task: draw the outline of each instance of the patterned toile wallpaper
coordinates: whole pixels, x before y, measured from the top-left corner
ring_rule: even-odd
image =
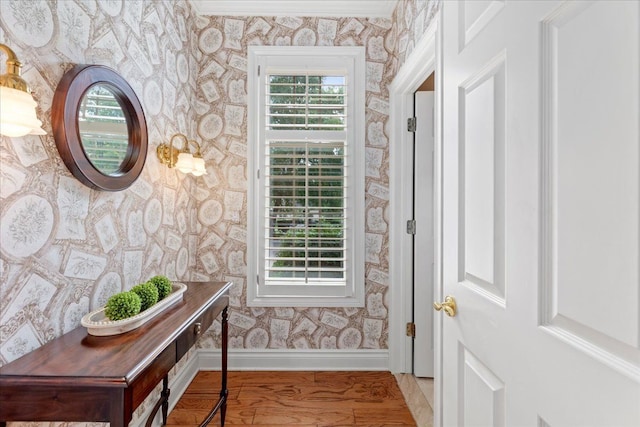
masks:
[[[39,104],[38,114],[48,135],[0,139],[0,365],[5,364],[78,326],[82,315],[103,305],[109,296],[161,273],[175,280],[233,280],[230,321],[230,346],[236,348],[330,348],[345,349],[388,348],[388,145],[388,85],[426,29],[440,1],[400,0],[391,19],[272,17],[196,17],[187,1],[129,0],[4,0],[0,1],[0,42],[10,45],[24,65],[23,77],[28,81]],[[363,45],[367,51],[366,112],[367,129],[366,155],[366,306],[362,308],[247,308],[245,303],[246,255],[247,124],[246,91],[247,45]],[[102,64],[115,69],[133,86],[143,105],[149,129],[149,152],[143,173],[133,186],[121,192],[97,192],[82,185],[68,172],[57,151],[51,131],[50,109],[54,91],[64,72],[77,63]],[[154,149],[177,131],[200,141],[210,174],[199,178],[186,176],[159,164]],[[218,346],[220,325],[217,321],[198,346],[211,349]]]
[[[212,158],[219,175],[215,181],[204,180],[206,189],[199,188],[204,201],[198,205],[198,217],[201,228],[198,262],[206,275],[234,282],[230,303],[232,309],[229,319],[230,347],[255,349],[276,348],[314,348],[333,349],[386,348],[387,326],[387,310],[384,303],[387,287],[388,258],[386,249],[387,233],[384,210],[388,203],[387,150],[388,143],[384,130],[388,115],[388,94],[385,86],[393,79],[391,21],[387,19],[268,17],[237,18],[233,17],[210,17],[197,20],[198,46],[202,54],[198,79],[198,131],[203,140],[208,140],[206,158]],[[366,114],[367,138],[366,151],[360,154],[366,157],[367,218],[366,231],[366,308],[246,308],[247,161],[246,146],[247,137],[246,72],[248,45],[355,45],[366,46],[367,94]],[[209,345],[206,340],[199,345]]]
[[[433,13],[423,1],[419,6],[409,3],[399,6],[395,21],[388,19],[275,17],[210,17],[197,19],[198,46],[201,53],[196,106],[198,114],[198,132],[203,141],[208,141],[205,156],[218,172],[204,179],[204,186],[198,188],[200,236],[198,254],[198,277],[233,281],[229,334],[231,348],[267,349],[272,348],[320,349],[386,349],[388,337],[388,234],[387,211],[389,199],[387,126],[389,93],[387,89],[406,53],[411,50],[417,37],[424,33],[426,21]],[[246,260],[247,116],[246,94],[247,76],[247,50],[249,45],[366,46],[366,150],[360,154],[366,157],[366,266],[365,270],[366,304],[364,308],[259,308],[246,306]],[[219,333],[217,325],[199,345],[206,347],[215,346],[214,339]]]
[[[160,165],[155,156],[155,147],[177,131],[194,135],[197,113],[193,105],[198,68],[195,28],[190,6],[186,1],[156,2],[109,0],[87,1],[31,1],[1,0],[0,5],[0,42],[10,45],[24,65],[23,76],[29,83],[39,103],[38,115],[49,135],[14,138],[1,137],[0,151],[0,364],[4,364],[78,326],[82,316],[92,309],[100,307],[110,295],[132,286],[158,273],[165,273],[173,278],[186,279],[195,266],[198,242],[196,184],[194,180]],[[102,64],[115,69],[129,82],[142,102],[149,128],[149,155],[140,179],[128,190],[117,192],[98,192],[85,187],[68,172],[58,153],[52,134],[50,109],[54,92],[64,72],[77,63]]]

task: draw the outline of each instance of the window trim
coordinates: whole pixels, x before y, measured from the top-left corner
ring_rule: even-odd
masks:
[[[365,80],[366,71],[364,46],[337,47],[333,46],[249,46],[248,51],[248,181],[248,191],[247,283],[247,307],[363,307],[365,298],[364,286],[365,214]],[[265,286],[258,283],[258,276],[262,275],[259,258],[264,254],[263,230],[259,228],[261,211],[264,206],[259,199],[261,194],[259,170],[264,158],[264,148],[260,137],[265,127],[265,119],[260,114],[260,103],[265,97],[264,86],[260,80],[271,66],[277,66],[279,71],[286,72],[286,65],[291,71],[293,62],[302,61],[318,63],[318,58],[327,63],[333,58],[349,63],[353,73],[348,88],[348,124],[349,142],[348,147],[353,176],[348,196],[356,200],[350,210],[352,226],[348,228],[347,241],[351,256],[346,279],[347,286],[336,287],[307,285],[273,285]],[[341,289],[340,295],[336,295],[336,289]],[[298,72],[301,67],[295,67]]]

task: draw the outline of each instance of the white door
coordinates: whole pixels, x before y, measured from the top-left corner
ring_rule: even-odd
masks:
[[[434,231],[433,166],[434,131],[433,115],[435,98],[433,91],[417,91],[414,96],[415,114],[417,126],[414,136],[414,217],[416,221],[416,228],[414,238],[414,299],[413,297],[415,333],[413,359],[413,372],[416,377],[433,377],[434,371],[434,347],[433,320],[434,312],[428,308],[434,297],[433,290]]]
[[[640,178],[640,99],[639,95],[640,9],[639,1],[495,1],[442,2],[441,74],[442,90],[442,265],[443,295],[453,296],[458,304],[455,318],[442,314],[442,424],[448,426],[640,426],[640,292],[639,288]]]

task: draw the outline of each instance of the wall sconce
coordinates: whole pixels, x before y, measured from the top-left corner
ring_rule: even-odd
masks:
[[[22,65],[18,60],[15,54],[8,46],[0,43],[0,48],[7,56],[6,66],[7,70],[6,74],[0,75],[0,134],[11,137],[20,137],[28,134],[39,135],[44,135],[47,133],[41,128],[42,122],[36,117],[36,111],[37,103],[33,98],[27,83],[21,76],[21,69]]]
[[[157,155],[161,163],[166,165],[170,168],[174,167],[183,173],[190,173],[195,176],[199,176],[207,174],[206,168],[199,144],[193,140],[189,141],[185,135],[181,134],[174,134],[171,139],[169,145],[164,143],[159,145],[157,149]],[[183,139],[183,145],[181,150],[174,146],[174,139]],[[188,144],[193,144],[196,152],[192,155]]]

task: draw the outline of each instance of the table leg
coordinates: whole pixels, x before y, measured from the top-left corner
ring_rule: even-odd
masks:
[[[227,381],[228,333],[228,306],[223,309],[221,321],[222,327],[221,345],[222,347],[222,373],[221,377],[222,381],[220,394],[220,398],[214,407],[209,413],[205,419],[200,423],[199,427],[203,427],[207,426],[217,412],[220,411],[221,427],[224,427],[226,414],[227,398],[228,396]]]
[[[227,383],[227,369],[228,347],[228,307],[225,307],[222,313],[222,318],[221,322],[222,326],[221,348],[222,356],[221,354],[222,362],[222,386],[220,396],[222,400],[221,413],[221,426],[224,427],[226,413],[228,392]]]
[[[170,389],[168,387],[168,374],[163,379],[163,389],[161,393],[162,405],[162,415],[163,425],[166,425],[167,421],[168,410],[169,404]]]
[[[168,375],[165,375],[163,379],[163,388],[161,392],[160,399],[156,403],[153,408],[146,422],[145,427],[151,427],[154,419],[157,413],[160,408],[162,409],[162,425],[166,425],[168,411],[170,390],[168,387]]]
[[[133,409],[131,406],[131,400],[130,389],[117,388],[111,391],[110,402],[110,427],[127,427],[132,417]]]

